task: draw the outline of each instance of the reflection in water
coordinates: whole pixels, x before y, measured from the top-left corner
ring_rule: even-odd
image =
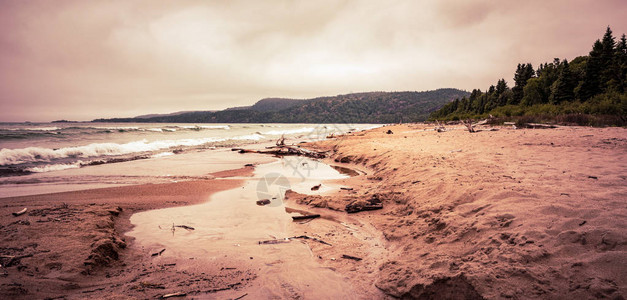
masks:
[[[148,211],[135,214],[130,218],[135,227],[128,235],[136,237],[137,244],[151,250],[166,248],[163,255],[183,259],[192,258],[210,263],[214,259],[226,257],[234,261],[246,261],[255,265],[258,278],[246,291],[253,297],[265,298],[287,296],[276,292],[285,290],[285,286],[307,298],[323,298],[338,297],[344,299],[356,297],[350,284],[336,273],[319,265],[313,257],[307,245],[297,241],[260,246],[259,241],[289,238],[294,225],[282,202],[285,189],[291,189],[300,193],[314,194],[328,193],[336,188],[325,184],[318,191],[311,191],[311,187],[325,180],[347,178],[332,167],[309,159],[291,157],[267,164],[258,166],[253,177],[248,179],[242,187],[214,194],[208,202],[197,205]],[[263,197],[271,200],[271,205],[259,206],[255,203]],[[172,231],[173,224],[193,227],[196,230],[187,230],[177,227]]]

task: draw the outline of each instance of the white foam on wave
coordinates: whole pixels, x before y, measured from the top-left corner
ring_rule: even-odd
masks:
[[[121,127],[94,127],[92,128],[100,129],[117,130],[137,130],[140,128],[138,127],[133,127],[123,126]],[[88,128],[87,126],[86,128]]]
[[[223,141],[226,139],[216,138],[202,138],[198,139],[163,140],[150,142],[146,140],[136,141],[123,144],[111,143],[96,143],[83,146],[69,147],[57,149],[44,148],[40,147],[31,147],[19,149],[4,149],[0,150],[0,165],[8,165],[32,162],[50,161],[54,159],[69,158],[79,158],[102,156],[122,155],[126,154],[161,150],[179,146],[197,146],[213,142]]]
[[[292,134],[303,133],[310,133],[314,131],[316,129],[312,127],[304,127],[306,128],[302,128],[287,130],[275,130],[264,132],[261,134],[274,135]]]
[[[247,135],[240,136],[231,138],[231,139],[236,140],[259,140],[264,138],[264,136],[256,133],[255,134]]]
[[[26,128],[2,128],[2,130],[15,131],[53,131],[60,130],[63,128],[55,127],[30,127]]]
[[[31,147],[19,149],[0,149],[0,165],[10,165],[34,162],[44,162],[51,161],[55,159],[72,158],[82,158],[102,156],[124,155],[127,154],[156,151],[166,149],[173,147],[189,147],[198,146],[210,143],[220,142],[228,140],[259,140],[264,138],[264,135],[254,134],[225,138],[216,138],[212,137],[192,139],[166,140],[161,140],[149,142],[145,140],[136,141],[123,144],[111,143],[95,143],[83,146],[79,146],[54,149],[38,147]]]
[[[174,153],[172,152],[161,152],[163,153],[159,153],[151,156],[151,158],[158,158],[170,156],[174,155]]]
[[[82,163],[84,162],[80,161],[77,161],[77,162],[69,164],[59,164],[47,165],[40,167],[33,167],[25,169],[27,171],[39,173],[55,171],[70,169],[80,168]]]
[[[230,129],[230,126],[228,125],[180,125],[174,127],[185,129],[197,130],[206,129],[226,129],[224,130]]]

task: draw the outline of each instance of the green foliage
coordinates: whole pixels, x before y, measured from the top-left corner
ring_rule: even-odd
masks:
[[[609,26],[602,39],[595,42],[588,56],[580,56],[570,62],[556,58],[550,63],[541,64],[535,72],[530,64],[518,64],[514,76],[514,87],[510,89],[504,79],[499,80],[484,93],[474,89],[469,98],[457,99],[431,114],[430,119],[448,120],[483,117],[489,114],[499,117],[525,117],[538,116],[555,119],[559,116],[569,115],[578,125],[584,118],[591,124],[599,124],[610,120],[614,124],[624,124],[627,117],[627,39],[624,34],[617,43]],[[598,115],[607,117],[580,117],[585,114]]]

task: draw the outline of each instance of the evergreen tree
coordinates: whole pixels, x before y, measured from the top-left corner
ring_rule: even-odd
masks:
[[[618,90],[622,93],[627,91],[627,40],[625,34],[623,34],[620,41],[616,47],[616,62],[618,70],[619,77],[618,82]]]
[[[528,64],[518,64],[516,72],[514,76],[514,80],[515,84],[512,89],[513,95],[511,103],[507,104],[518,104],[522,99],[524,95],[523,89],[529,79],[531,79],[535,74],[534,70],[531,64],[527,63]]]
[[[574,92],[575,84],[574,79],[572,74],[567,60],[565,59],[561,65],[558,77],[553,86],[552,93],[550,99],[552,104],[558,104],[565,101],[574,101]]]
[[[612,34],[610,27],[608,26],[601,42],[602,46],[601,59],[601,73],[600,84],[601,90],[605,92],[618,90],[619,80],[620,82],[619,68],[616,59],[616,44],[615,39]]]
[[[601,55],[602,57],[603,46],[601,42],[598,40],[594,43],[593,48],[589,54],[589,58],[586,67],[585,71],[584,78],[579,89],[579,93],[578,98],[584,101],[589,99],[593,96],[599,94],[601,90],[600,83],[600,77],[603,65]]]

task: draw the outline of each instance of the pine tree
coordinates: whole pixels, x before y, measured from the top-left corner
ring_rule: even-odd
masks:
[[[599,39],[594,44],[589,56],[585,71],[584,78],[579,89],[579,93],[578,98],[583,101],[587,100],[601,92],[600,77],[603,65],[601,55],[602,57],[603,46]]]
[[[513,95],[511,103],[507,104],[518,104],[522,99],[524,95],[523,89],[529,79],[531,79],[535,74],[534,70],[531,64],[527,63],[528,64],[518,64],[516,72],[514,76],[514,80],[515,84],[512,89]]]
[[[553,86],[552,93],[550,99],[552,104],[558,104],[565,101],[574,101],[574,90],[575,86],[574,79],[569,67],[568,60],[567,62],[566,58],[560,66],[559,75]]]
[[[615,49],[616,44],[615,39],[612,34],[610,27],[608,26],[604,35],[601,42],[602,46],[601,55],[600,54],[601,68],[600,87],[602,91],[606,92],[616,90],[620,79],[619,76],[619,69],[615,59]]]
[[[616,62],[618,66],[619,81],[618,86],[618,90],[622,93],[627,91],[627,39],[625,34],[623,34],[619,42],[616,47]]]

